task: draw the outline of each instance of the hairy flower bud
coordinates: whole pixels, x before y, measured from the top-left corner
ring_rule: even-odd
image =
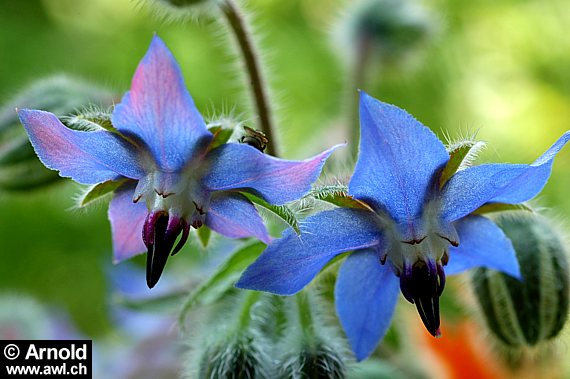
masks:
[[[251,336],[245,335],[239,335],[224,343],[220,343],[207,349],[201,357],[198,379],[234,379],[243,378],[260,379],[268,377],[266,367],[268,363],[263,355],[255,345]]]
[[[183,7],[188,7],[196,5],[210,1],[208,0],[158,0],[159,2],[170,5],[176,7],[185,8]]]
[[[59,116],[67,116],[79,108],[83,108],[92,103],[100,105],[110,105],[113,101],[113,97],[110,92],[79,79],[61,75],[51,77],[37,81],[3,106],[0,110],[0,188],[7,190],[22,190],[40,187],[56,181],[59,177],[56,173],[45,168],[38,159],[18,118],[15,108],[35,108],[49,111]]]
[[[542,217],[533,216],[514,219],[501,219],[498,224],[513,243],[520,265],[522,277],[521,281],[499,272],[482,268],[474,272],[472,281],[477,299],[481,307],[490,331],[503,343],[511,347],[533,346],[539,343],[553,338],[559,334],[567,319],[569,299],[569,269],[565,246],[561,237],[552,223]]]
[[[148,5],[150,10],[154,12],[158,18],[169,20],[188,20],[186,19],[196,20],[204,16],[211,16],[216,8],[217,0],[142,0]]]
[[[304,378],[325,379],[341,379],[345,378],[345,365],[342,358],[332,349],[325,344],[321,342],[313,346],[304,346],[301,351],[291,355],[289,359],[283,364],[283,373],[281,377],[284,379],[300,379]]]
[[[428,38],[434,28],[434,23],[430,14],[416,3],[410,1],[392,0],[364,0],[351,5],[345,17],[341,22],[338,31],[339,39],[343,40],[342,45],[351,50],[347,56],[358,56],[362,54],[361,49],[367,49],[371,52],[378,55],[380,59],[396,59],[413,50]]]
[[[49,308],[40,303],[35,299],[21,293],[13,293],[5,292],[0,295],[0,340],[49,339],[72,339],[77,337],[74,333],[74,329],[63,314],[55,313]]]

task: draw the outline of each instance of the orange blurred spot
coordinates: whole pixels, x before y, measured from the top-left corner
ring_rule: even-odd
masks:
[[[504,379],[512,376],[503,368],[501,363],[494,359],[489,350],[477,335],[478,331],[476,325],[470,322],[462,322],[456,325],[446,325],[442,328],[445,333],[439,338],[434,338],[426,333],[418,333],[418,336],[425,347],[430,351],[431,359],[435,358],[440,367],[445,373],[447,378],[452,379]]]

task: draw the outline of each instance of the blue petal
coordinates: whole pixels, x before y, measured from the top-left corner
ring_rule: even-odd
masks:
[[[459,235],[460,245],[457,247],[451,247],[449,264],[445,268],[445,272],[449,275],[456,274],[475,267],[484,267],[500,271],[519,279],[521,278],[520,269],[519,264],[516,257],[516,253],[510,240],[497,225],[485,217],[472,215],[464,218],[455,223],[455,226]]]
[[[423,125],[402,109],[380,102],[361,91],[360,110],[361,133],[359,158],[349,186],[350,194],[373,205],[376,209],[388,212],[398,224],[409,224],[421,214],[422,208],[428,194],[434,184],[436,172],[444,167],[450,157],[444,146],[431,130]]]
[[[335,295],[337,314],[348,338],[353,351],[359,361],[368,357],[375,349],[379,342],[383,338],[391,323],[399,293],[399,281],[387,263],[381,266],[377,251],[369,250],[352,253],[341,267],[336,284]]]
[[[117,190],[114,197],[109,206],[108,215],[111,224],[113,241],[114,262],[117,263],[124,260],[147,251],[146,247],[143,242],[142,235],[143,226],[148,213],[145,202],[133,203],[134,185],[130,186],[124,186]]]
[[[283,237],[273,242],[264,252],[244,273],[236,285],[240,288],[264,291],[282,295],[291,295],[299,291],[310,282],[325,265],[338,254],[348,251],[366,248],[383,244],[383,238],[376,220],[376,216],[371,212],[353,209],[338,208],[333,210],[322,212],[306,219],[300,236],[290,229],[285,232]]]
[[[212,137],[185,86],[179,66],[166,46],[156,35],[152,41],[148,51],[140,63],[132,80],[131,90],[125,94],[120,104],[116,106],[112,118],[114,126],[120,131],[126,134],[133,134],[139,138],[147,145],[160,168],[165,171],[175,171],[180,169],[194,156],[201,153]]]
[[[457,173],[449,180],[443,190],[443,218],[449,222],[454,221],[469,214],[487,202],[499,202],[513,204],[520,203],[530,199],[539,193],[547,182],[550,175],[554,158],[559,151],[563,148],[570,138],[570,132],[566,132],[561,138],[533,163],[529,165],[521,164],[487,164],[468,168]]]
[[[225,236],[232,238],[236,238],[255,237],[267,244],[271,243],[271,239],[263,222],[254,205],[245,197],[239,193],[225,192],[218,192],[213,195],[206,218],[206,225],[213,230]]]
[[[106,131],[94,131],[88,132],[72,130],[64,126],[54,114],[42,111],[24,109],[19,111],[19,117],[27,132],[31,142],[39,158],[46,167],[59,171],[61,176],[70,178],[82,184],[93,184],[115,179],[121,176],[134,179],[139,179],[144,175],[144,171],[140,164],[139,155],[135,147],[117,135]]]
[[[297,199],[310,190],[312,184],[318,177],[327,158],[338,145],[312,158],[302,161],[290,161],[269,156],[248,145],[243,144],[229,143],[221,146],[210,153],[207,158],[210,163],[210,168],[204,179],[204,185],[212,191],[237,189],[250,191],[258,195],[271,204],[280,204]]]

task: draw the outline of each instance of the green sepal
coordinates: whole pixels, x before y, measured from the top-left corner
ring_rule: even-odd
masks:
[[[119,188],[122,185],[129,181],[131,179],[120,179],[122,180],[110,181],[112,180],[107,181],[88,187],[88,188],[84,195],[79,198],[78,203],[78,207],[84,207],[89,205]]]
[[[458,170],[469,163],[473,158],[485,145],[483,142],[477,141],[461,141],[449,147],[448,151],[450,158],[443,170],[440,177],[440,187],[441,189]]]
[[[228,142],[231,137],[233,133],[233,129],[227,128],[222,127],[224,126],[216,125],[217,126],[212,126],[207,129],[214,135],[214,136],[212,141],[210,145],[210,149],[214,149]]]
[[[473,212],[473,214],[483,215],[485,214],[498,212],[511,211],[522,211],[533,212],[533,209],[528,206],[524,204],[518,204],[496,203],[486,203]]]
[[[286,205],[274,205],[270,204],[264,200],[250,193],[245,193],[241,193],[246,197],[252,202],[268,210],[277,216],[287,224],[298,234],[300,234],[300,224],[295,213],[291,208]]]
[[[117,129],[113,126],[111,119],[112,114],[110,109],[100,109],[94,106],[90,106],[80,111],[73,114],[64,116],[60,118],[63,124],[72,129],[79,130],[85,130],[89,131],[103,129],[114,133],[118,133]]]
[[[243,270],[251,264],[261,253],[265,249],[266,245],[260,242],[254,242],[238,249],[223,263],[217,269],[210,277],[191,293],[184,303],[179,318],[179,324],[183,327],[185,318],[189,311],[198,306],[208,305],[213,303],[220,299],[226,292],[232,288],[234,284],[239,278]]]
[[[348,187],[344,185],[326,185],[311,190],[307,196],[336,205],[340,207],[354,208],[371,210],[370,206],[359,200],[354,198],[348,194]]]
[[[203,247],[206,248],[209,242],[211,235],[211,230],[207,227],[204,226],[199,228],[196,231],[200,242]]]

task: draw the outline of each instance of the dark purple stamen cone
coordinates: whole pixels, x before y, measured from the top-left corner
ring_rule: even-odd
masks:
[[[179,227],[182,228],[182,235],[179,241],[174,249],[171,254],[171,256],[173,256],[178,253],[187,241],[188,237],[189,237],[190,225],[183,219],[179,219]]]
[[[143,240],[147,248],[147,254],[146,277],[148,287],[153,288],[159,280],[162,273],[165,267],[167,259],[171,252],[174,254],[180,250],[188,235],[186,231],[188,228],[186,221],[175,216],[168,216],[170,215],[163,211],[160,212],[153,212],[148,215],[143,228]],[[177,238],[182,231],[184,236],[173,251],[173,248]]]
[[[440,337],[440,331],[439,298],[443,290],[445,283],[445,275],[442,266],[432,261],[425,262],[423,261],[418,261],[412,265],[405,264],[404,269],[400,277],[400,284],[401,290],[404,296],[410,303],[415,304],[418,312],[425,326],[429,333],[436,337]]]

